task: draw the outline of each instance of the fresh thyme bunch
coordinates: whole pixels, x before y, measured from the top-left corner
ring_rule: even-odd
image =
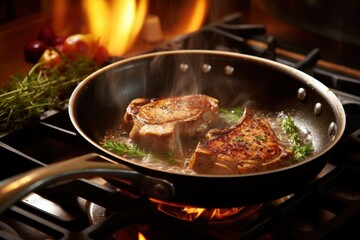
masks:
[[[12,75],[6,85],[0,91],[0,132],[12,130],[17,130],[38,120],[47,110],[58,110],[65,106],[72,92],[78,83],[94,71],[98,69],[98,65],[94,61],[89,59],[80,58],[76,60],[66,59],[61,63],[53,67],[50,67],[43,63],[39,63],[35,65],[25,74],[18,74]]]

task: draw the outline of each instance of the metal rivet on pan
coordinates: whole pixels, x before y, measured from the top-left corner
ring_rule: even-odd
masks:
[[[211,70],[211,65],[207,64],[203,64],[202,69],[203,72],[205,73],[209,73]]]
[[[314,114],[317,116],[319,116],[322,110],[322,106],[321,103],[316,103],[314,107]]]
[[[337,130],[337,126],[335,122],[331,122],[328,129],[328,133],[330,137],[334,137],[336,134]]]
[[[181,63],[179,66],[180,71],[183,72],[187,72],[187,71],[189,67],[189,65],[184,63]]]
[[[299,88],[297,94],[298,99],[300,100],[304,100],[306,97],[306,92],[304,88]]]
[[[228,65],[226,65],[224,69],[224,73],[227,75],[229,75],[233,74],[234,70],[234,68],[232,66]]]

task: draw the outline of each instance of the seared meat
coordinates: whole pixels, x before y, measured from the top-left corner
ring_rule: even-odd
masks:
[[[131,139],[143,148],[162,153],[170,152],[177,158],[183,157],[182,144],[182,140],[188,138],[193,137],[201,133],[205,134],[213,123],[217,121],[219,113],[218,100],[214,98],[204,95],[199,94],[176,97],[163,98],[153,100],[141,98],[133,100],[129,105],[124,116],[124,123],[131,129],[130,134]]]
[[[246,109],[238,124],[230,128],[223,130],[211,130],[208,134],[208,141],[203,143],[199,143],[192,157],[190,167],[198,173],[215,174],[233,174],[254,172],[268,170],[276,168],[287,163],[287,159],[291,156],[291,150],[286,148],[280,144],[275,134],[266,120],[260,117],[255,115],[250,111]]]

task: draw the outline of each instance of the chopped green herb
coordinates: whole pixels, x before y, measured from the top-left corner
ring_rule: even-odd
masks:
[[[285,133],[290,135],[296,133],[296,135],[299,131],[298,127],[295,124],[292,118],[291,117],[287,117],[282,120],[282,127],[285,132]]]
[[[235,140],[238,142],[242,142],[243,140],[241,137],[237,136],[236,136]]]
[[[293,133],[289,135],[289,138],[292,145],[299,145],[301,144],[301,140],[298,134],[299,133]]]
[[[103,147],[115,153],[122,155],[128,155],[134,157],[142,157],[146,156],[146,153],[140,149],[135,145],[132,145],[120,142],[112,141],[106,141],[103,143]]]
[[[171,152],[167,152],[165,153],[166,159],[170,162],[174,162],[175,161],[175,157],[173,153]]]
[[[283,119],[282,123],[282,127],[284,131],[288,136],[291,144],[292,145],[292,149],[294,153],[294,159],[297,161],[303,160],[305,157],[313,153],[314,149],[312,144],[311,143],[305,144],[303,144],[300,137],[299,136],[299,128],[295,125],[294,120],[290,117],[288,117]]]
[[[243,114],[244,112],[244,110],[239,107],[237,107],[230,109],[224,108],[220,108],[220,115],[225,121],[231,125],[236,124],[239,120]]]
[[[314,150],[312,144],[310,143],[303,145],[294,145],[292,146],[294,153],[294,158],[297,160],[303,160],[305,157],[306,156],[310,155]]]
[[[262,136],[258,135],[254,137],[256,138],[255,139],[263,141],[265,141],[265,138]]]

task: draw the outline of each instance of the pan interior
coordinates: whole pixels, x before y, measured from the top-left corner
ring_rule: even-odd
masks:
[[[136,98],[154,98],[201,93],[219,99],[221,106],[245,106],[271,112],[288,111],[295,111],[294,119],[300,127],[306,127],[312,134],[315,152],[309,161],[326,152],[338,138],[328,134],[329,125],[333,122],[337,123],[339,130],[337,135],[341,135],[342,125],[333,106],[323,93],[323,89],[317,89],[317,81],[306,75],[282,65],[244,55],[196,51],[150,54],[126,60],[112,64],[100,70],[88,78],[74,91],[70,104],[70,112],[74,124],[80,135],[101,152],[108,152],[97,144],[107,130],[119,125],[129,103]],[[301,101],[298,96],[298,92],[301,87],[306,91],[306,98]],[[321,115],[314,114],[314,107],[316,103],[321,103]],[[119,158],[132,164],[136,164],[129,160]]]

